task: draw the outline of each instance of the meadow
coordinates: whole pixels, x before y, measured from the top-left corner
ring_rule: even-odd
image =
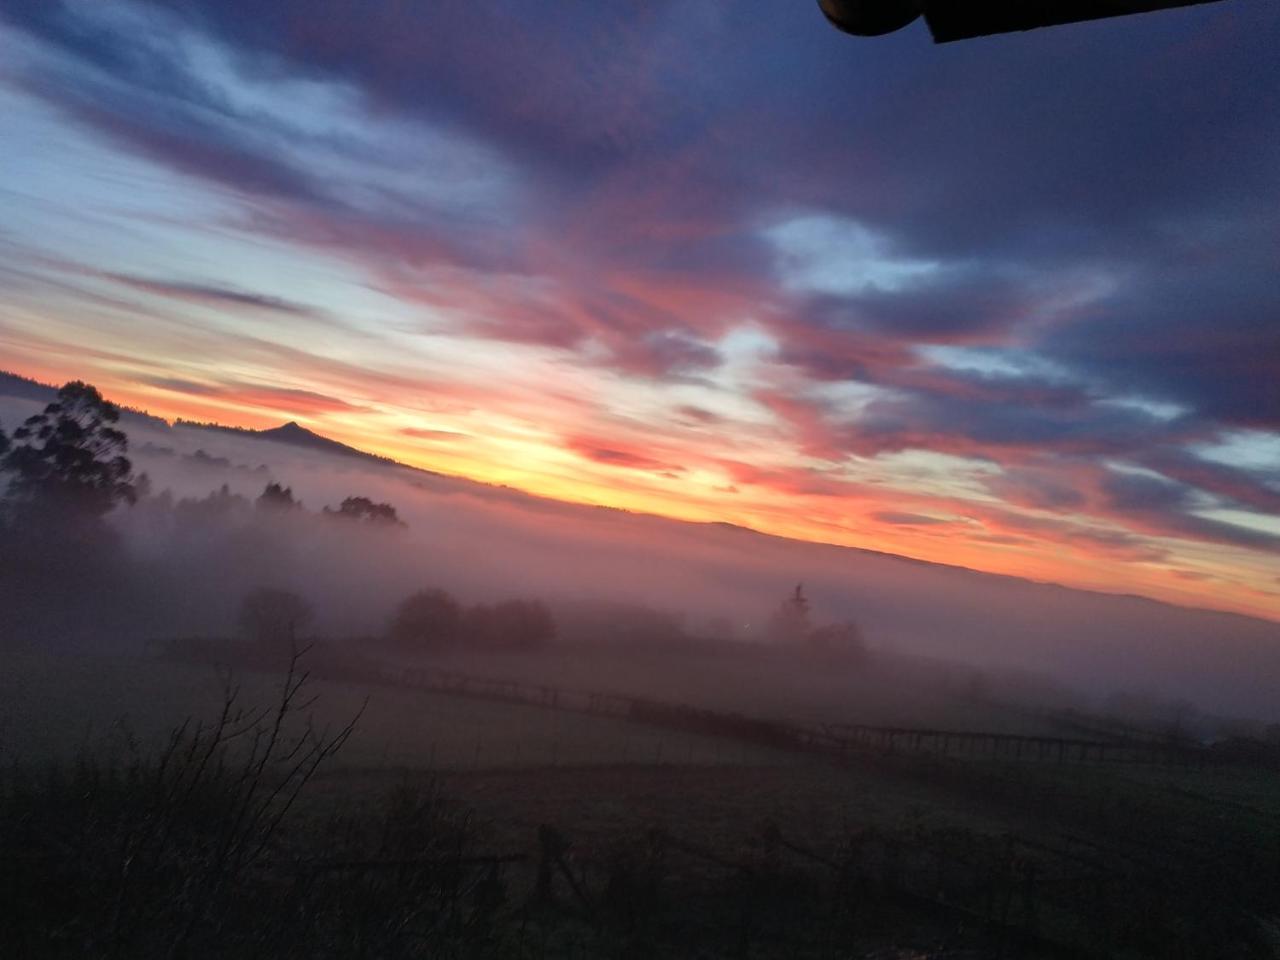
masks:
[[[348,739],[311,774],[268,844],[273,871],[285,860],[332,863],[334,836],[383,830],[382,844],[354,861],[375,872],[358,880],[386,893],[379,869],[393,861],[425,883],[420,853],[450,835],[458,887],[433,893],[457,916],[473,916],[484,876],[502,877],[489,938],[464,924],[421,934],[446,955],[541,956],[1268,956],[1270,881],[1280,860],[1280,788],[1275,771],[1244,765],[1018,762],[1005,758],[864,754],[838,758],[607,716],[328,678],[308,680],[304,715],[321,740],[358,717]],[[454,672],[564,686],[591,681],[614,692],[684,698],[689,704],[750,715],[1040,734],[1053,730],[1052,714],[1004,704],[990,689],[980,698],[955,674],[919,663],[867,661],[845,673],[775,656],[555,646],[537,653],[443,656],[437,665]],[[57,761],[105,771],[145,767],[184,717],[217,718],[229,675],[209,665],[133,657],[67,658],[24,653],[0,681],[5,713],[1,746],[12,784]],[[284,677],[243,670],[230,677],[242,705],[273,703]],[[409,848],[385,838],[406,796],[419,823]],[[615,913],[627,884],[648,890],[646,906]],[[307,949],[337,949],[333,931]]]

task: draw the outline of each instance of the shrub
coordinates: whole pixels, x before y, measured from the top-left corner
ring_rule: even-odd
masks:
[[[398,607],[390,627],[390,637],[398,645],[411,649],[443,646],[456,641],[460,635],[462,623],[462,611],[460,606],[449,592],[437,589],[429,589],[416,592],[404,600]]]
[[[238,689],[228,681],[220,714],[211,724],[190,719],[172,731],[164,747],[154,756],[143,755],[131,739],[123,761],[103,762],[86,755],[70,770],[54,769],[41,776],[17,768],[0,787],[0,902],[5,903],[6,923],[0,925],[0,956],[206,956],[237,953],[235,941],[258,935],[261,901],[249,892],[263,866],[282,853],[279,827],[318,768],[348,740],[357,719],[334,732],[319,730],[299,717],[305,677],[292,657],[276,704],[258,710],[242,706]]]
[[[464,631],[467,641],[479,647],[523,649],[532,649],[544,646],[556,637],[556,626],[553,616],[545,604],[536,600],[508,600],[492,606],[478,605],[468,610],[464,618]]]

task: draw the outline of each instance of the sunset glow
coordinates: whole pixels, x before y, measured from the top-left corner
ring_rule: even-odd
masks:
[[[882,551],[923,560],[1280,619],[1280,236],[1276,235],[1280,22],[1262,0],[937,49],[912,30],[854,50],[805,4],[707,3],[483,6],[432,18],[429,4],[186,2],[6,3],[0,32],[0,368],[51,383],[84,378],[116,401],[161,416],[260,428],[294,420],[325,436],[420,467],[567,500]]]

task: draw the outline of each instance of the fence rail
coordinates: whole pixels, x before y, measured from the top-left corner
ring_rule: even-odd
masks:
[[[471,675],[434,667],[408,667],[381,661],[343,657],[320,658],[311,664],[312,675],[342,681],[366,682],[437,694],[510,703],[606,717],[781,750],[825,755],[832,758],[911,756],[998,760],[1004,762],[1055,764],[1139,764],[1172,767],[1199,767],[1232,759],[1195,744],[1136,737],[1062,737],[934,728],[809,722],[757,717],[652,698],[561,687],[549,684]],[[160,642],[149,646],[151,654],[170,659],[225,663],[229,655],[247,669],[272,669],[260,653],[240,645],[201,640]]]
[[[1208,752],[1199,747],[1148,740],[1090,739],[912,727],[796,722],[707,709],[657,699],[468,675],[435,668],[410,668],[381,665],[376,679],[390,685],[439,694],[520,704],[622,719],[649,725],[741,741],[770,748],[818,753],[838,758],[859,755],[921,755],[1023,762],[1093,764],[1145,764],[1169,766],[1200,766],[1209,759]]]

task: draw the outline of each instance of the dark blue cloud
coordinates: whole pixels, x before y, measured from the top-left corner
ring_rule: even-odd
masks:
[[[1044,346],[1054,357],[1106,380],[1118,390],[1126,389],[1187,405],[1204,415],[1231,423],[1267,429],[1280,429],[1280,282],[1276,282],[1280,243],[1273,241],[1258,247],[1210,251],[1208,264],[1165,263],[1154,268],[1126,292],[1097,305],[1075,321],[1055,329],[1045,339]]]
[[[860,328],[903,339],[942,343],[952,341],[997,340],[1016,326],[1034,317],[1040,305],[1036,293],[1012,280],[965,270],[958,275],[948,275],[914,284],[906,290],[891,292],[874,290],[855,296],[828,299],[809,312],[810,317],[832,328]]]
[[[1063,452],[1078,456],[1121,456],[1145,449],[1157,439],[1164,443],[1204,436],[1204,427],[1193,422],[1162,422],[1139,411],[1088,402],[1082,393],[1071,399],[1071,391],[1052,390],[1043,396],[1034,386],[1014,383],[1006,391],[992,390],[981,396],[958,396],[923,391],[869,403],[858,424],[857,443],[869,449],[903,449],[933,440],[935,446],[972,453],[1003,448],[1017,448]]]
[[[1198,515],[1194,511],[1201,506],[1198,493],[1193,487],[1165,478],[1143,474],[1111,473],[1102,484],[1108,500],[1107,507],[1123,518],[1144,522],[1157,532],[1280,553],[1280,535],[1264,530],[1225,522]]]

